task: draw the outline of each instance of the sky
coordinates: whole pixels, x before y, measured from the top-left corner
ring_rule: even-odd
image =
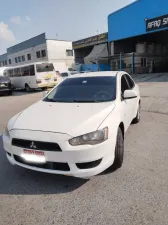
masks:
[[[54,39],[69,40],[74,41],[108,31],[107,24],[107,16],[111,13],[135,1],[136,0],[16,0],[8,1],[0,0],[1,11],[0,16],[0,54],[6,53],[6,48],[28,39],[44,32],[45,32],[48,39]]]

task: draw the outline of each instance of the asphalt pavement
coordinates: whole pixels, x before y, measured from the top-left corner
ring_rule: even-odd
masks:
[[[168,224],[168,209],[167,205],[168,201],[168,137],[168,109],[166,105],[168,102],[168,82],[154,82],[139,80],[142,99],[142,105],[141,120],[139,124],[130,126],[125,139],[125,155],[123,167],[115,172],[108,171],[89,180],[85,180],[69,177],[41,173],[28,170],[10,165],[7,160],[3,150],[1,136],[0,139],[0,225],[6,225],[10,224],[15,225],[46,225],[50,224],[63,225],[81,225],[85,224],[108,225],[164,225]],[[4,131],[5,125],[10,117],[20,111],[37,101],[42,97],[42,92],[26,94],[23,92],[17,92],[14,96],[8,97],[0,97],[0,132]]]

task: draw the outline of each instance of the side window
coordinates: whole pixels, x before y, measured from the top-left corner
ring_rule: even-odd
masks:
[[[128,84],[124,75],[121,77],[121,93],[123,94],[125,90],[128,90],[129,88]]]
[[[21,73],[20,68],[16,68],[15,70],[14,68],[14,76],[19,77],[21,76]]]
[[[13,72],[13,76],[15,77],[19,76],[17,74],[17,69],[14,69]]]
[[[8,76],[11,77],[13,76],[13,70],[11,69],[12,70],[8,70]]]
[[[29,67],[30,71],[30,76],[34,76],[35,74],[35,72],[34,65],[30,65]]]
[[[125,75],[125,76],[130,87],[129,89],[132,89],[135,85],[134,81],[126,74]]]
[[[22,76],[29,76],[29,67],[28,66],[26,67],[22,67]]]

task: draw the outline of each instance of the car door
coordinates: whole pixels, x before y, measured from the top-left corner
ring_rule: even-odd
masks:
[[[131,108],[132,114],[132,118],[133,118],[135,117],[137,113],[138,105],[139,101],[138,98],[139,97],[130,99],[130,104],[132,105],[131,107],[132,109]],[[131,77],[127,74],[125,74],[125,77],[128,83],[129,87],[129,89],[134,91],[137,92],[135,83],[134,82]]]
[[[123,98],[124,92],[125,90],[129,90],[130,88],[125,75],[124,73],[121,77],[121,90],[120,88],[121,94],[121,107],[123,118],[124,122],[123,120],[125,126],[125,130],[127,130],[129,126],[132,121],[133,117],[132,119],[132,109],[133,111],[132,103],[131,99],[125,99]]]

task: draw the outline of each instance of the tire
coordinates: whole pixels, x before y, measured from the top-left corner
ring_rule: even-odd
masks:
[[[140,103],[139,103],[136,117],[133,119],[132,124],[136,124],[140,122]]]
[[[124,154],[124,139],[123,134],[120,127],[118,129],[116,144],[115,151],[115,157],[114,162],[112,166],[115,169],[121,168],[122,164],[123,164]]]
[[[46,91],[47,89],[47,87],[43,87],[42,89],[41,87],[42,91]]]
[[[29,91],[30,93],[31,89],[28,84],[25,84],[25,89],[28,93]]]
[[[11,89],[8,93],[9,96],[13,94],[12,90]]]

